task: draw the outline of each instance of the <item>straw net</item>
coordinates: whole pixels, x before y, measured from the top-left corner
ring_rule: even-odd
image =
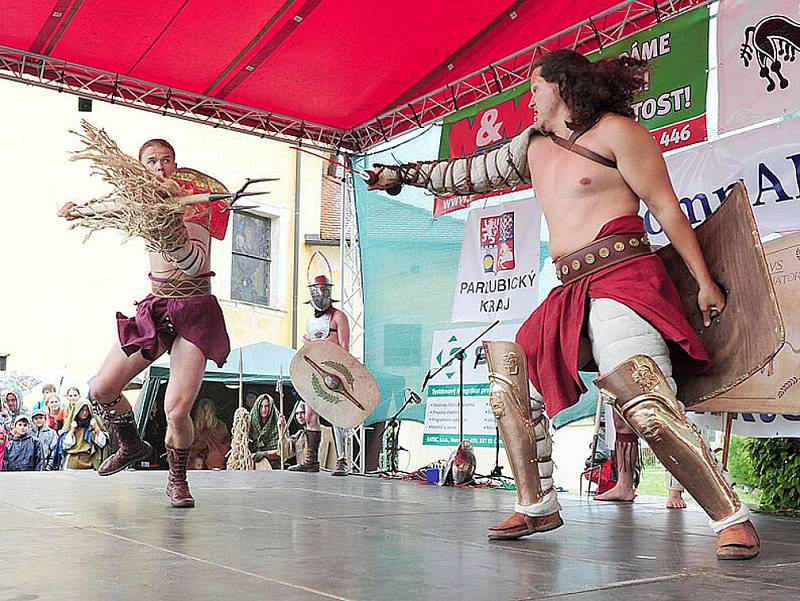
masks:
[[[80,138],[82,149],[72,152],[71,161],[86,160],[92,162],[92,175],[98,175],[114,188],[111,193],[74,208],[70,213],[78,218],[73,225],[88,228],[87,238],[95,231],[108,228],[122,230],[129,238],[142,237],[147,243],[149,249],[158,252],[174,251],[185,244],[188,235],[183,223],[183,217],[187,202],[181,202],[180,198],[191,194],[171,179],[165,179],[149,171],[137,160],[121,151],[116,143],[101,129],[95,127],[86,121],[81,121],[83,133],[72,132]]]
[[[255,469],[254,461],[249,450],[250,415],[248,409],[239,406],[234,415],[231,446],[228,456],[227,463],[227,470],[231,470],[246,471]]]

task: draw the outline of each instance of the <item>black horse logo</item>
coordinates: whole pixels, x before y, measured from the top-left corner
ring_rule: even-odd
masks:
[[[771,70],[778,79],[780,88],[785,89],[790,83],[781,72],[781,58],[787,62],[795,62],[797,52],[800,48],[800,24],[796,23],[787,17],[780,15],[773,15],[764,18],[753,27],[746,28],[744,34],[744,43],[741,47],[740,55],[746,69],[752,61],[755,47],[755,56],[760,67],[759,76],[767,80],[767,92],[775,90],[776,85],[770,74]]]

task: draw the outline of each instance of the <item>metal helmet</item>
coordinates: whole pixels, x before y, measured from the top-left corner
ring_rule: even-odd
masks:
[[[328,276],[324,275],[317,275],[309,285],[311,297],[311,303],[314,308],[319,311],[325,311],[331,306],[332,300],[332,284]]]
[[[311,297],[310,304],[318,311],[327,311],[330,307],[332,302],[332,274],[330,265],[326,257],[320,251],[315,251],[312,255],[307,270],[308,285],[310,290]],[[317,273],[312,277],[311,273]]]
[[[476,467],[476,459],[473,446],[469,441],[463,441],[451,455],[449,459],[445,470],[440,477],[439,485],[444,485],[453,484],[458,485],[467,483],[472,481]]]

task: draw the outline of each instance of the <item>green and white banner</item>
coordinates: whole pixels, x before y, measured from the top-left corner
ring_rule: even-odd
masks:
[[[466,350],[463,365],[463,426],[464,438],[477,447],[493,447],[496,439],[495,419],[489,403],[488,370],[481,340]],[[457,359],[431,381],[427,389],[426,413],[423,434],[423,445],[454,446],[458,445],[459,419],[459,362]],[[432,370],[437,370],[449,360],[464,346],[480,334],[484,327],[465,328],[434,331],[430,366]],[[485,335],[486,340],[513,340],[521,324],[500,324]]]
[[[709,7],[702,7],[663,22],[622,40],[587,56],[593,61],[612,56],[626,55],[650,61],[651,72],[649,88],[637,98],[633,104],[636,119],[650,130],[664,152],[706,140],[706,96],[708,76]]]
[[[648,89],[637,98],[633,105],[637,120],[651,131],[664,152],[706,140],[706,97],[708,74],[709,7],[702,7],[665,21],[588,55],[590,60],[622,55],[628,55],[649,60],[652,70]],[[440,158],[455,158],[491,148],[516,135],[533,122],[533,113],[528,107],[531,86],[527,82],[447,116],[443,122],[439,154]],[[462,208],[465,204],[448,206],[443,198],[435,207],[438,215]]]

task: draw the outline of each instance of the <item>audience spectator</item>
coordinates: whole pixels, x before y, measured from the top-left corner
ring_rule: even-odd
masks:
[[[3,461],[6,450],[7,443],[9,442],[9,435],[5,428],[0,424],[0,471],[3,471]]]
[[[255,401],[250,412],[250,429],[249,433],[251,454],[255,463],[259,463],[265,460],[269,461],[272,468],[276,468],[275,459],[280,459],[279,444],[280,437],[279,432],[279,416],[271,396],[267,394],[261,394]],[[285,428],[285,419],[280,415],[280,422]]]
[[[75,387],[70,387],[67,391],[67,403],[66,412],[69,413],[76,404],[81,397],[81,394],[79,389]]]
[[[194,432],[194,441],[190,449],[189,462],[190,469],[224,469],[226,461],[226,456],[230,448],[229,430],[227,425],[217,416],[214,401],[205,397],[199,400],[195,408],[193,420]]]
[[[305,425],[305,403],[300,401],[295,412],[294,417],[300,428],[295,434],[289,435],[284,431],[283,437],[286,448],[284,458],[289,459],[294,457],[298,463],[302,462],[304,458],[307,445],[305,434],[306,434]]]
[[[46,410],[47,424],[54,432],[58,433],[63,427],[65,419],[65,412],[57,395],[53,395],[47,402]],[[78,389],[69,389],[73,391]]]
[[[41,447],[41,443],[29,433],[29,418],[25,415],[18,415],[14,420],[12,430],[13,437],[7,446],[3,461],[3,471],[41,471],[44,467],[44,457]]]
[[[54,397],[57,399],[56,388],[54,384],[50,383],[45,383],[42,388],[43,397],[38,401],[34,405],[31,410],[32,412],[42,410],[46,410],[47,406],[49,400]]]
[[[108,454],[108,436],[102,421],[95,416],[88,400],[82,399],[77,402],[70,413],[62,431],[64,435],[61,444],[66,457],[65,469],[92,469],[96,470]]]
[[[47,425],[46,411],[42,410],[37,410],[32,413],[31,417],[30,434],[34,437],[38,439],[41,444],[44,462],[44,469],[49,471],[52,453],[56,447],[58,437],[58,433]]]
[[[22,415],[28,416],[28,411],[24,408],[19,400],[17,393],[12,390],[8,390],[2,394],[4,402],[0,404],[0,418],[2,418],[2,426],[8,431],[10,431],[17,416]]]

